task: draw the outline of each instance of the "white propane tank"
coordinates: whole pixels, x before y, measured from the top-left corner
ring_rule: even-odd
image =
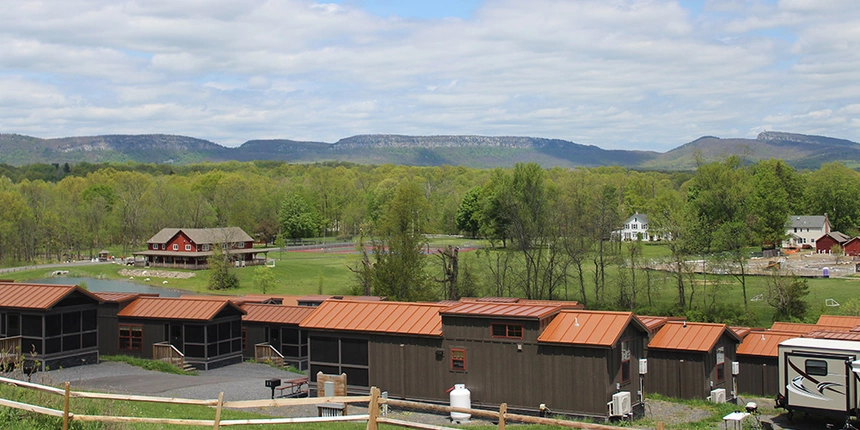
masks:
[[[471,393],[465,386],[465,384],[455,384],[453,388],[450,392],[450,406],[458,408],[471,409]],[[471,414],[451,411],[450,415],[452,422],[461,423],[469,421]]]

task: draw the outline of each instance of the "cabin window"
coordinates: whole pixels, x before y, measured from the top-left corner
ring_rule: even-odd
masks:
[[[621,343],[621,382],[626,383],[630,381],[631,373],[631,359],[630,340],[623,340]]]
[[[208,244],[203,244],[202,247],[202,251],[204,252],[208,252],[210,249],[210,245]]]
[[[119,324],[119,350],[142,351],[142,325]]]
[[[174,251],[178,251],[179,247],[178,249],[178,244],[174,244],[173,243],[172,248]]]
[[[493,338],[498,338],[523,339],[523,326],[518,324],[491,324],[491,330]]]
[[[191,251],[191,246],[190,244],[186,244],[185,247],[185,251]]]
[[[717,373],[716,377],[717,381],[724,381],[725,377],[725,362],[724,347],[722,346],[716,349],[716,367]]]
[[[822,360],[806,360],[805,365],[805,369],[807,374],[811,376],[828,376],[828,369],[827,362]]]
[[[466,362],[466,350],[459,348],[451,348],[451,371],[467,371]]]

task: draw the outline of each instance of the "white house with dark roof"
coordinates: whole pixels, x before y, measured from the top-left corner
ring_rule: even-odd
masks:
[[[653,229],[649,229],[649,222],[646,214],[635,213],[625,220],[621,229],[613,232],[613,235],[624,241],[642,240],[643,241],[655,241],[660,240],[660,236],[654,233]]]
[[[831,227],[826,213],[820,216],[816,215],[810,216],[792,215],[787,222],[786,227],[786,231],[787,239],[783,241],[782,248],[816,248],[815,240],[831,232]]]

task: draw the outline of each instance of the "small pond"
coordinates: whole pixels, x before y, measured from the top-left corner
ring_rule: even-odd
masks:
[[[116,292],[139,293],[153,293],[158,294],[162,297],[178,297],[183,294],[194,294],[191,292],[182,290],[158,287],[121,280],[100,279],[88,277],[74,277],[58,276],[55,277],[31,280],[27,282],[50,284],[73,284],[77,285],[83,282],[86,283],[88,290],[94,292]]]

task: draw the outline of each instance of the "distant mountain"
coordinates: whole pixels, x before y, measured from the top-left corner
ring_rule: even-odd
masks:
[[[736,154],[751,163],[763,159],[778,158],[795,167],[814,169],[825,163],[839,161],[852,168],[860,166],[860,144],[848,140],[819,136],[767,131],[759,134],[756,139],[735,138],[723,139],[711,136],[702,137],[658,156],[643,163],[640,167],[655,169],[682,170],[695,169],[697,154],[705,162],[715,161]]]
[[[144,163],[163,163],[184,164],[210,160],[230,160],[230,149],[212,142],[189,137],[159,134],[149,135],[113,135],[44,139],[14,134],[0,134],[0,162],[13,165],[40,163],[115,162],[134,161]]]
[[[46,139],[14,134],[0,134],[0,163],[15,165],[38,163],[119,162],[131,161],[143,163],[186,164],[207,161],[227,161],[274,160],[298,163],[344,161],[362,164],[441,165],[458,165],[484,168],[513,166],[516,162],[536,162],[545,167],[562,167],[615,165],[645,169],[676,170],[695,169],[697,156],[707,163],[735,153],[751,162],[763,158],[781,158],[791,165],[802,168],[815,168],[823,163],[841,161],[852,167],[860,166],[860,144],[846,140],[825,137],[777,132],[763,132],[755,139],[703,137],[662,154],[650,151],[607,150],[595,146],[579,144],[565,140],[510,136],[476,136],[468,135],[446,136],[360,135],[345,138],[333,143],[279,139],[265,140],[250,140],[233,149],[205,140],[190,137],[158,134],[146,135],[110,135]]]

